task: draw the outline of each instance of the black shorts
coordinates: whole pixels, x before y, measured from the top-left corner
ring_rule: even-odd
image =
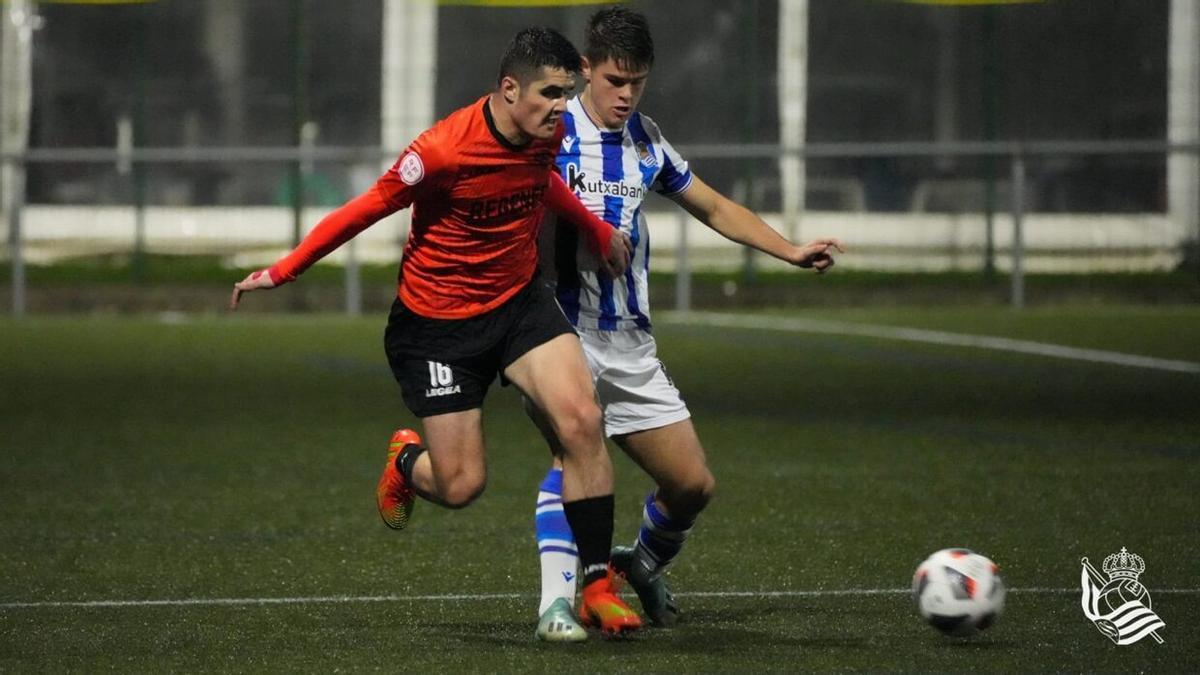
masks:
[[[528,351],[563,334],[575,334],[548,286],[535,277],[530,283],[502,305],[480,315],[463,319],[433,319],[416,314],[397,298],[393,304],[384,338],[385,351],[393,373],[401,388],[405,404],[413,414],[420,418],[481,407],[489,386],[499,373],[503,385],[508,384],[501,372]]]

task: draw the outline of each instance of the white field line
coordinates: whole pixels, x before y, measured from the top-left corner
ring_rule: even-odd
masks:
[[[837,335],[848,335],[952,346],[970,347],[1029,354],[1088,362],[1194,374],[1200,374],[1200,362],[1165,359],[1111,351],[1072,347],[1061,345],[1000,337],[964,334],[903,327],[787,317],[714,313],[708,312],[663,312],[666,323]]]
[[[245,606],[306,604],[350,604],[406,602],[461,603],[517,599],[534,599],[539,596],[534,593],[487,593],[481,594],[378,595],[370,596],[326,596],[231,598],[201,598],[121,600],[0,602],[0,610],[55,608],[124,608],[128,607]],[[777,598],[906,595],[912,592],[907,588],[880,588],[876,589],[844,589],[776,591],[708,591],[676,593],[680,597],[711,598]],[[1073,594],[1082,592],[1080,588],[1012,588],[1007,592],[1022,594]],[[1153,589],[1151,594],[1200,594],[1200,588]]]

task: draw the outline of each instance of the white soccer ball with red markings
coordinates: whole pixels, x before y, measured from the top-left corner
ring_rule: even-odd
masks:
[[[962,548],[938,550],[918,566],[913,578],[913,593],[920,615],[931,625],[945,634],[960,637],[969,636],[986,629],[995,623],[1003,612],[1006,591],[997,565],[986,557]]]

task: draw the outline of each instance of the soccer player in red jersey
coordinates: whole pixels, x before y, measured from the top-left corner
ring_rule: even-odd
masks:
[[[564,445],[563,507],[577,542],[584,575],[584,618],[611,634],[637,629],[641,619],[615,595],[607,570],[613,530],[612,468],[601,433],[601,415],[579,340],[548,287],[537,279],[537,233],[545,205],[580,228],[607,273],[619,276],[629,263],[630,238],[594,216],[576,199],[556,171],[555,158],[562,135],[561,119],[581,58],[569,41],[553,30],[535,26],[518,33],[504,53],[495,90],[445,118],[417,138],[373,187],[324,218],[289,255],[235,284],[230,306],[235,309],[242,293],[291,282],[309,266],[381,218],[411,205],[412,229],[402,257],[397,292],[385,334],[385,351],[408,408],[422,421],[423,436],[407,428],[394,432],[377,492],[377,505],[385,523],[396,530],[406,527],[416,496],[450,508],[464,508],[484,490],[486,475],[481,405],[489,386],[499,374],[504,385],[510,382],[548,419]]]

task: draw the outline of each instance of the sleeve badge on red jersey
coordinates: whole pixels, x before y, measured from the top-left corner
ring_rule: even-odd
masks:
[[[408,185],[414,185],[418,183],[423,179],[425,172],[422,160],[415,152],[408,152],[402,159],[398,166],[397,171],[403,182]]]

